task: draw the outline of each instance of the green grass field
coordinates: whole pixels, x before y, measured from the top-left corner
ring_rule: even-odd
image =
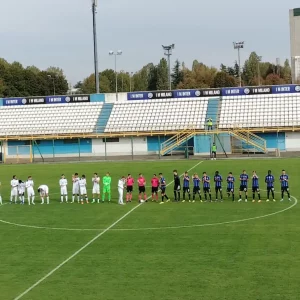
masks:
[[[1,242],[0,261],[0,299],[54,300],[89,300],[93,299],[114,300],[196,300],[296,300],[300,299],[300,219],[299,215],[300,205],[295,205],[298,197],[300,201],[299,178],[299,159],[256,160],[243,160],[203,161],[190,160],[186,161],[123,162],[29,165],[0,165],[1,194],[6,204],[9,199],[9,183],[13,174],[24,180],[32,174],[36,185],[47,184],[50,188],[50,205],[39,205],[40,200],[36,197],[37,206],[5,205],[0,207],[0,238]],[[163,205],[148,203],[137,206],[137,191],[133,203],[123,206],[117,205],[117,191],[116,186],[118,177],[129,172],[136,177],[139,172],[143,172],[149,182],[153,173],[163,172],[170,185],[166,190],[173,199],[172,171],[176,167],[180,174],[189,169],[190,173],[207,171],[211,177],[216,169],[226,178],[228,172],[232,171],[237,178],[244,167],[250,175],[254,168],[262,179],[270,168],[277,179],[275,191],[279,191],[278,177],[284,167],[290,177],[290,187],[293,198],[291,203],[286,200],[282,203],[277,193],[277,203],[233,203],[227,199],[222,203],[167,203]],[[60,204],[58,181],[62,172],[70,179],[73,172],[87,175],[90,192],[92,173],[97,172],[102,176],[109,170],[113,179],[113,203],[80,205],[76,204]],[[262,190],[262,198],[266,200],[266,192]],[[261,189],[265,188],[261,178]]]

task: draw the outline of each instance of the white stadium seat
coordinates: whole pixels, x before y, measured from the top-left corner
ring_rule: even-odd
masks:
[[[300,121],[299,117],[300,111],[300,95],[290,94],[285,95],[264,95],[244,96],[222,97],[219,124],[219,128],[227,128],[240,127],[244,128],[273,127],[298,126],[300,125]]]
[[[88,133],[94,132],[103,104],[104,103],[98,102],[93,103],[83,103],[34,105],[13,107],[6,106],[0,107],[0,117],[1,121],[0,126],[0,135],[9,136],[31,135],[48,134],[65,134]]]
[[[204,129],[205,125],[206,111],[207,110],[208,98],[202,98],[200,99],[171,99],[149,100],[139,100],[131,102],[114,104],[109,120],[106,126],[105,132],[121,132],[166,130],[170,131],[175,130],[181,130],[190,126],[199,129]],[[118,119],[118,124],[113,123]]]

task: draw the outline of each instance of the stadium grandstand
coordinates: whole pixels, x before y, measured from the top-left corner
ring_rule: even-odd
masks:
[[[280,153],[280,151],[300,151],[300,85],[286,85],[284,86],[274,86],[166,91],[121,93],[116,98],[116,94],[105,94],[35,97],[0,99],[0,119],[1,158],[3,162],[29,162],[54,158],[78,157],[82,158],[109,157],[135,155],[144,157],[154,155],[162,156],[179,154],[210,155],[211,144],[216,142],[218,155],[227,155],[241,153]],[[212,127],[207,126],[208,119],[212,122]]]

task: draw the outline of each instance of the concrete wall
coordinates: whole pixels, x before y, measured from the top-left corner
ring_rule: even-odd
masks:
[[[290,133],[286,133],[285,136],[285,140],[286,150],[289,151],[300,151],[300,133],[292,132]]]
[[[121,138],[120,137],[119,142],[109,142],[109,140],[107,140],[106,145],[106,155],[108,156],[127,155],[131,155],[132,153],[135,155],[143,155],[148,154],[147,145],[147,138],[141,137],[134,137],[133,139],[129,138]],[[99,155],[104,156],[105,154],[105,142],[101,139],[93,139],[92,142],[92,154],[95,155]],[[133,142],[133,147],[132,145]]]
[[[114,103],[127,102],[127,93],[118,93],[118,100],[117,102],[116,95],[115,93],[108,93],[106,94],[105,95],[105,102],[108,103]]]
[[[278,148],[283,151],[286,150],[286,146],[285,133],[257,133],[255,134],[266,140],[267,148],[268,150],[273,151]]]
[[[203,154],[208,155],[210,154],[212,142],[214,141],[213,135],[199,135],[194,137],[194,147],[195,155],[199,154]],[[224,154],[223,147],[227,154],[231,154],[231,138],[229,134],[219,134],[219,139],[215,137],[215,141],[217,148],[217,153],[222,154]]]
[[[91,139],[81,139],[79,144],[77,139],[73,140],[54,140],[54,142],[51,140],[43,140],[37,141],[37,145],[35,144],[33,145],[32,150],[33,154],[38,156],[42,155],[44,156],[51,155],[49,156],[58,155],[65,155],[72,154],[76,155],[83,154],[92,154],[92,143]],[[7,146],[8,144],[7,152],[5,152],[9,155],[30,155],[30,147],[23,147],[30,144],[25,141],[8,141]]]
[[[91,94],[90,97],[90,101],[93,102],[104,102],[105,100],[105,94]]]

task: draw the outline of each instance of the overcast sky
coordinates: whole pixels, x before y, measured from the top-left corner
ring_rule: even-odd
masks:
[[[97,20],[99,56],[99,70],[114,67],[113,60],[108,54],[109,50],[123,50],[123,55],[118,60],[118,70],[136,71],[149,62],[157,63],[163,55],[161,44],[176,44],[172,60],[178,59],[190,66],[194,59],[218,67],[221,63],[233,64],[237,55],[232,46],[233,41],[243,40],[246,44],[242,54],[243,60],[252,51],[256,51],[264,60],[275,61],[278,56],[282,61],[290,56],[289,37],[289,9],[300,6],[299,0],[278,1],[270,0],[216,0],[212,1],[202,0],[98,0],[98,9]],[[91,15],[91,0],[0,0],[0,56],[11,62],[19,60],[24,66],[35,65],[42,69],[52,66],[60,66],[73,84],[93,73],[92,13]]]

